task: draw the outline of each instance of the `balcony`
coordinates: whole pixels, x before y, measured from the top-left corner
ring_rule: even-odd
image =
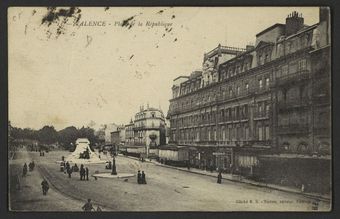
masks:
[[[293,73],[282,76],[276,78],[276,82],[275,85],[277,86],[281,86],[293,83],[295,83],[307,80],[310,78],[310,74],[308,70],[303,70]]]
[[[158,129],[161,127],[157,126],[150,126],[142,125],[144,126],[133,127],[133,130],[136,131],[144,130],[153,129]]]
[[[309,105],[309,99],[304,99],[302,100],[290,100],[285,102],[283,101],[278,102],[277,105],[277,106],[280,111],[284,110],[300,108],[308,107]]]
[[[215,48],[207,53],[206,54],[207,57],[211,57],[217,54],[218,54],[219,50],[223,53],[225,53],[237,55],[246,51],[246,49],[242,48],[231,47],[227,46],[219,46]]]
[[[268,111],[264,111],[262,112],[254,112],[254,120],[267,119],[269,119],[270,112]]]

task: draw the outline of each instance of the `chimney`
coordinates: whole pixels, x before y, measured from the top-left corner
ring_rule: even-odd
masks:
[[[295,11],[288,15],[288,17],[286,19],[286,36],[289,36],[296,33],[301,29],[304,27],[304,17],[303,19],[302,14],[299,14]]]

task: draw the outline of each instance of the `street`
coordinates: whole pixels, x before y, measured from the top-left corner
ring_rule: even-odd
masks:
[[[221,185],[216,183],[216,178],[163,167],[147,162],[142,162],[129,158],[118,156],[116,162],[118,173],[131,173],[136,174],[138,170],[145,171],[147,185],[138,185],[135,177],[125,179],[121,178],[111,179],[89,177],[89,181],[80,181],[78,173],[73,173],[70,179],[67,175],[60,171],[60,167],[56,162],[63,156],[67,157],[70,152],[64,151],[54,151],[46,153],[44,157],[40,157],[38,152],[29,152],[22,150],[16,153],[14,160],[9,161],[10,167],[10,175],[21,174],[23,164],[34,160],[36,167],[34,171],[28,173],[29,175],[21,180],[21,191],[11,191],[10,198],[11,210],[58,211],[81,211],[81,207],[88,198],[92,199],[94,206],[99,206],[105,211],[311,211],[315,205],[315,200],[299,195],[251,185],[223,180]],[[87,166],[91,175],[97,172],[111,172],[105,169],[103,164],[92,164]],[[50,184],[50,190],[47,196],[42,195],[40,184],[44,176]],[[330,202],[319,201],[317,207],[319,211],[330,211]]]

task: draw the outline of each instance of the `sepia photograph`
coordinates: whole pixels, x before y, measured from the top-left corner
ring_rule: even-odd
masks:
[[[8,7],[8,210],[14,212],[233,212],[328,212],[332,210],[332,186],[331,13],[329,7],[306,6],[264,7],[75,7]]]

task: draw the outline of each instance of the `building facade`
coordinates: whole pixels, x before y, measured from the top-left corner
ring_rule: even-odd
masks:
[[[165,118],[163,112],[159,109],[153,108],[148,106],[145,110],[142,106],[139,112],[135,114],[134,127],[133,126],[134,134],[134,145],[139,146],[145,146],[148,148],[154,148],[165,144],[166,139],[165,138]]]
[[[305,25],[302,15],[295,12],[287,16],[285,24],[274,24],[256,35],[256,42],[254,46],[247,46],[243,49],[220,46],[204,55],[202,71],[195,71],[189,76],[181,76],[175,79],[172,89],[173,96],[171,100],[167,117],[170,121],[170,144],[187,147],[189,151],[189,161],[191,165],[204,169],[217,168],[228,171],[237,171],[252,174],[259,164],[259,156],[269,154],[282,154],[287,153],[313,155],[329,155],[331,142],[330,129],[330,50],[329,27],[329,13],[320,8],[320,22],[310,26]]]
[[[125,126],[125,145],[128,146],[134,145],[134,123],[132,119],[131,119],[130,123],[126,125]]]

